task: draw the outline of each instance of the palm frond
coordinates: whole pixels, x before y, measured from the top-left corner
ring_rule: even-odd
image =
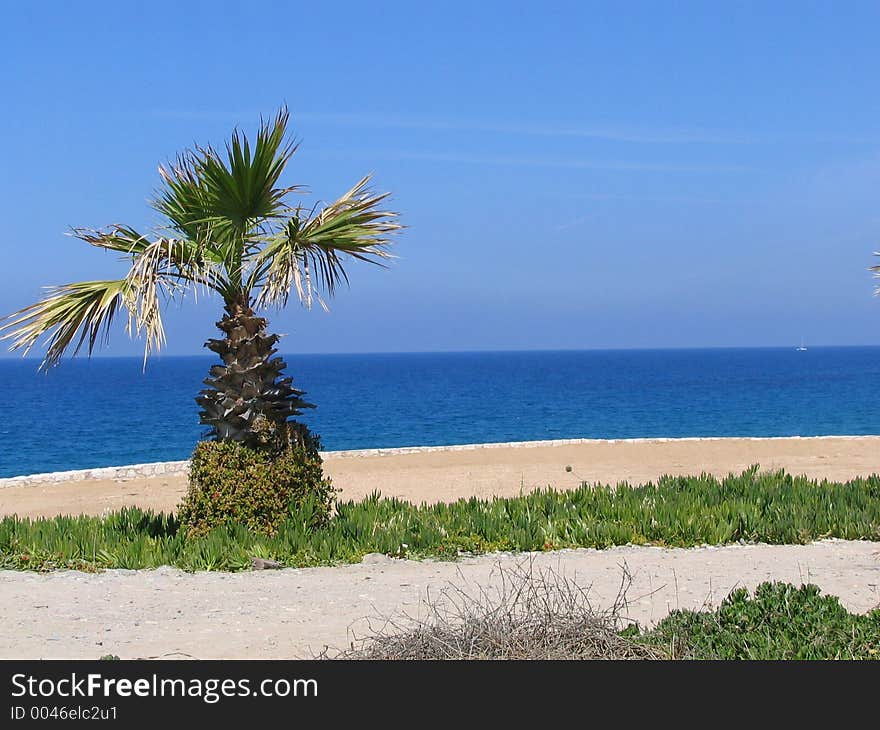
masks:
[[[23,349],[26,355],[42,335],[47,335],[48,348],[41,367],[45,368],[57,363],[71,344],[75,341],[74,354],[78,353],[86,342],[90,356],[101,335],[106,340],[111,325],[120,308],[131,305],[131,285],[127,279],[82,282],[51,288],[47,296],[34,304],[20,310],[9,317],[9,322],[1,327],[0,331],[7,331],[1,339],[12,339],[11,350]]]
[[[209,286],[211,270],[201,258],[189,259],[188,242],[172,239],[157,239],[146,247],[133,261],[127,277],[130,287],[130,295],[128,304],[129,318],[127,330],[131,336],[134,328],[138,336],[145,334],[144,361],[155,347],[157,351],[165,342],[164,328],[162,324],[160,294],[167,299],[190,288],[196,293],[199,284]]]
[[[165,344],[165,335],[161,312],[162,301],[187,290],[196,291],[199,284],[216,289],[215,270],[191,251],[192,244],[178,239],[158,239],[148,243],[140,236],[136,248],[128,248],[121,243],[122,239],[111,236],[95,239],[95,245],[127,251],[132,257],[132,263],[125,279],[73,283],[50,289],[48,295],[36,303],[14,313],[0,331],[7,330],[1,339],[13,339],[10,350],[23,349],[25,354],[34,346],[41,336],[46,335],[48,348],[43,364],[43,368],[55,365],[72,345],[74,356],[86,345],[90,356],[100,341],[105,341],[115,317],[121,308],[127,311],[127,333],[145,337],[144,358]]]
[[[71,234],[93,246],[122,253],[130,260],[131,267],[140,271],[136,276],[142,277],[146,271],[151,270],[169,279],[169,288],[179,290],[191,283],[196,292],[198,285],[224,294],[229,286],[222,273],[224,259],[209,245],[191,240],[160,236],[151,240],[148,236],[140,234],[132,228],[116,224],[104,229],[73,228]]]
[[[880,279],[880,264],[872,266],[868,270],[873,272],[875,278]],[[876,284],[874,292],[875,296],[880,296],[880,284]],[[880,252],[874,252],[874,255],[880,257]]]
[[[187,151],[177,157],[174,163],[159,165],[158,169],[163,185],[156,193],[152,201],[152,207],[164,216],[169,222],[172,228],[190,240],[206,242],[212,240],[210,222],[214,215],[212,211],[209,192],[199,174],[200,154],[194,151]]]
[[[107,250],[115,251],[126,255],[133,256],[141,252],[149,243],[148,237],[139,233],[131,227],[116,224],[103,229],[92,229],[77,227],[71,229],[69,234],[93,246]]]
[[[200,150],[194,164],[198,176],[208,194],[208,210],[211,216],[234,223],[239,231],[246,230],[252,222],[279,217],[285,210],[284,197],[299,187],[278,188],[278,181],[286,165],[297,149],[297,145],[285,138],[289,114],[286,108],[282,108],[273,120],[263,120],[252,146],[241,130],[236,129],[226,147],[225,159],[210,147]]]
[[[314,294],[325,307],[321,291],[332,297],[338,284],[349,281],[344,266],[345,257],[380,265],[393,256],[386,250],[391,242],[390,236],[403,228],[396,221],[398,214],[379,207],[389,194],[376,194],[368,187],[372,176],[366,176],[344,195],[318,212],[302,220],[295,214],[281,233],[271,238],[258,255],[256,272],[262,287],[256,303],[261,306],[286,304],[291,291],[295,288],[301,302],[310,308]]]

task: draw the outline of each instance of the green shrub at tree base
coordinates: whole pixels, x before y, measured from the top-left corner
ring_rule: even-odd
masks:
[[[255,533],[274,535],[282,522],[307,516],[307,527],[314,530],[326,527],[333,507],[334,492],[330,480],[324,477],[318,439],[300,424],[291,424],[291,429],[281,437],[271,432],[258,446],[232,441],[209,441],[198,443],[192,455],[188,491],[182,503],[179,514],[181,525],[188,536],[204,535],[214,528],[227,525],[239,525]]]

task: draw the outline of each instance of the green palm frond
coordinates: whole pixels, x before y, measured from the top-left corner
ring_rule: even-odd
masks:
[[[202,150],[186,152],[178,156],[174,164],[159,165],[158,170],[164,184],[156,194],[151,206],[168,220],[171,228],[184,238],[202,243],[207,249],[213,249],[220,257],[221,243],[228,242],[233,227],[216,214],[212,201],[212,195],[200,173],[201,157],[208,152]]]
[[[198,242],[224,266],[231,284],[240,288],[248,253],[254,251],[253,238],[267,231],[267,223],[281,218],[290,212],[284,198],[300,186],[279,187],[278,181],[286,165],[296,150],[296,145],[285,138],[289,112],[283,107],[273,120],[262,121],[253,144],[237,129],[233,132],[224,157],[211,147],[200,147],[180,155],[174,164],[158,168],[165,184],[153,202],[154,208],[168,218],[173,228],[190,240]]]
[[[254,221],[278,217],[285,211],[284,196],[298,187],[281,188],[277,186],[281,173],[297,149],[293,141],[286,141],[285,135],[289,114],[286,109],[281,109],[273,121],[263,121],[256,136],[253,148],[240,130],[236,129],[226,147],[226,160],[211,148],[200,150],[195,164],[200,178],[209,194],[210,212],[214,217],[233,222],[239,229],[246,229]]]
[[[344,195],[304,221],[296,216],[292,217],[283,231],[271,239],[258,255],[255,279],[259,278],[262,288],[257,301],[260,306],[286,304],[291,290],[295,288],[301,302],[310,307],[315,294],[324,307],[320,294],[321,290],[332,296],[338,284],[349,281],[343,265],[345,257],[380,265],[392,255],[386,249],[391,244],[390,236],[403,228],[396,221],[397,213],[381,209],[380,204],[388,197],[388,193],[376,194],[368,188],[372,176],[366,176]]]

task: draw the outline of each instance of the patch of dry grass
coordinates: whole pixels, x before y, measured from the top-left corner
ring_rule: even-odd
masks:
[[[449,585],[434,596],[428,595],[425,602],[427,609],[425,617],[386,618],[380,628],[348,649],[332,655],[325,649],[321,658],[384,660],[575,660],[588,659],[595,660],[668,659],[662,649],[637,643],[619,633],[625,624],[626,591],[631,581],[625,569],[618,595],[612,607],[601,611],[592,606],[586,589],[551,569],[536,571],[531,560],[510,568],[499,566],[495,569],[497,577],[491,588]]]

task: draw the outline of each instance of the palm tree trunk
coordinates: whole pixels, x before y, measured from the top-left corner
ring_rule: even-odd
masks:
[[[289,418],[301,414],[301,409],[315,407],[302,399],[304,393],[291,385],[293,379],[280,375],[287,365],[281,357],[273,357],[280,336],[266,333],[267,319],[255,315],[246,296],[242,296],[237,300],[226,304],[224,317],[215,325],[226,335],[221,339],[209,339],[204,346],[221,356],[223,364],[211,366],[209,377],[203,381],[207,386],[195,400],[201,406],[200,423],[211,426],[211,432],[218,440],[231,440],[254,444],[260,441],[261,425],[267,422],[277,428],[284,425]]]

